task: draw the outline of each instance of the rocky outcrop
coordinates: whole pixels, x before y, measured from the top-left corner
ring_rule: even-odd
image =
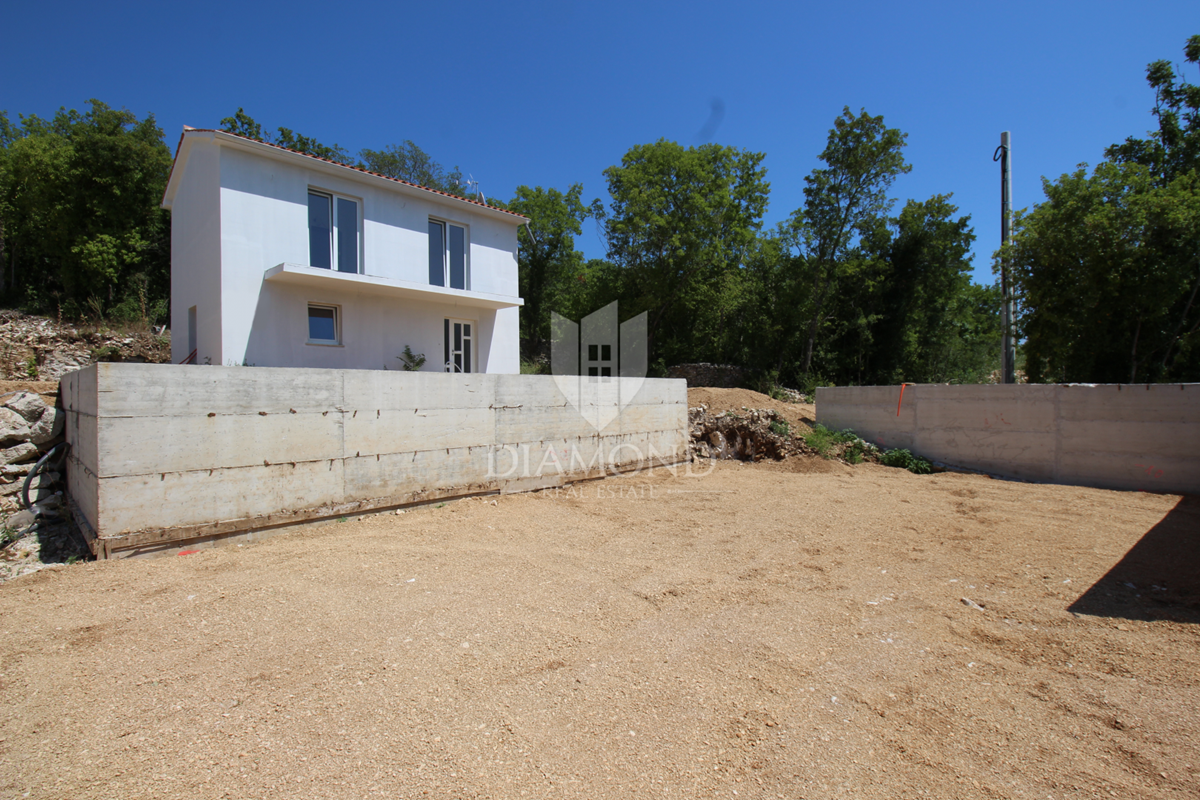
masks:
[[[0,310],[0,380],[57,380],[67,373],[99,361],[123,361],[165,363],[170,361],[170,331],[132,330],[120,331],[101,325],[63,323],[47,318],[28,315],[15,310]]]

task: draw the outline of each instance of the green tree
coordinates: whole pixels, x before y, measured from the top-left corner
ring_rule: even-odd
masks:
[[[1026,371],[1031,380],[1124,381],[1200,380],[1200,176],[1200,86],[1188,83],[1164,60],[1147,66],[1147,81],[1156,94],[1153,112],[1159,127],[1145,139],[1130,138],[1105,150],[1111,161],[1099,164],[1090,176],[1084,167],[1053,182],[1043,178],[1046,201],[1017,219],[1013,247],[1003,248],[996,256],[1013,258],[1015,287],[1019,306],[1018,324],[1025,338]],[[1189,37],[1183,50],[1188,63],[1200,65],[1200,37]]]
[[[367,170],[455,195],[462,195],[464,182],[462,173],[457,166],[448,171],[418,146],[410,140],[405,140],[401,145],[388,145],[381,150],[362,149],[359,154],[364,166]]]
[[[1107,158],[1119,163],[1136,163],[1147,167],[1158,180],[1159,185],[1166,185],[1179,176],[1200,167],[1200,85],[1190,84],[1181,75],[1177,76],[1169,61],[1159,60],[1148,65],[1146,71],[1148,83],[1155,92],[1155,106],[1152,111],[1158,123],[1158,129],[1149,133],[1148,139],[1128,138],[1123,144],[1110,146],[1105,153]],[[1187,63],[1200,66],[1200,35],[1192,35],[1183,49]]]
[[[970,251],[975,236],[968,216],[954,218],[958,210],[950,201],[951,195],[936,195],[923,202],[909,200],[890,226],[891,233],[885,246],[887,277],[880,294],[879,321],[872,333],[878,345],[870,381],[876,383],[909,382],[978,382],[999,366],[1000,333],[998,288],[973,285],[971,279]]]
[[[574,237],[582,233],[582,222],[592,213],[582,202],[582,184],[573,184],[565,194],[554,188],[519,186],[506,208],[529,218],[530,222],[520,230],[518,267],[519,291],[525,302],[521,315],[522,338],[531,354],[536,354],[550,335],[550,310],[563,313],[571,295],[579,294],[583,290],[579,279],[584,267],[584,255],[575,249]]]
[[[872,117],[863,110],[856,117],[847,106],[834,124],[820,158],[827,165],[806,176],[805,202],[780,229],[779,236],[795,255],[791,263],[798,273],[793,297],[805,338],[800,370],[807,377],[811,371],[818,340],[824,325],[828,322],[828,303],[837,295],[840,283],[863,274],[864,258],[854,252],[863,238],[877,236],[893,203],[887,192],[897,177],[911,170],[902,154],[907,134],[885,127],[882,116]]]
[[[739,269],[751,251],[766,208],[769,190],[761,163],[764,155],[713,144],[685,148],[674,142],[660,139],[657,143],[635,146],[624,155],[621,165],[605,169],[612,204],[604,223],[609,257],[620,270],[622,314],[634,314],[649,310],[651,356],[668,362],[688,358],[712,349],[711,335],[724,309],[712,303],[727,283],[729,271]]]
[[[113,109],[94,99],[86,113],[62,110],[51,120],[23,116],[19,125],[9,124],[6,115],[0,133],[4,156],[0,157],[0,229],[8,298],[34,310],[49,311],[58,307],[72,316],[88,311],[99,315],[121,307],[124,315],[155,319],[164,317],[169,287],[169,215],[159,207],[171,164],[170,154],[152,114],[142,121],[129,111]]]
[[[349,153],[336,143],[332,146],[326,145],[312,138],[299,134],[288,128],[279,127],[274,137],[264,131],[262,126],[239,107],[235,115],[220,120],[221,129],[231,133],[270,143],[296,151],[332,161],[350,164],[353,160]]]
[[[1026,372],[1033,381],[1129,382],[1200,379],[1200,303],[1200,174],[1195,169],[1160,187],[1157,176],[1143,165],[1101,163],[1090,176],[1082,168],[1053,182],[1043,179],[1046,201],[1027,214],[1017,215],[1013,245],[1010,254],[1019,309],[1018,326],[1025,339]]]
[[[281,126],[273,136],[240,107],[234,115],[221,120],[221,128],[228,132],[352,166],[458,196],[465,196],[463,174],[457,166],[449,171],[409,139],[398,145],[389,145],[380,150],[361,149],[357,160],[338,144],[327,145]]]

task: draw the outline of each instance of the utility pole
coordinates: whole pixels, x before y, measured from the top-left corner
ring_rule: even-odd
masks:
[[[1002,383],[1015,384],[1015,348],[1013,338],[1013,305],[1007,256],[1001,259],[1002,315]],[[993,161],[999,160],[1001,164],[1001,223],[1002,245],[1011,244],[1012,188],[1011,131],[1001,132],[1001,143],[994,153]]]

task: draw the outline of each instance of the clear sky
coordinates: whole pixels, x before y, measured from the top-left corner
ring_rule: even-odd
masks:
[[[1144,65],[1161,57],[1180,63],[1186,37],[1200,32],[1200,4],[1195,0],[1132,2],[901,2],[814,3],[601,1],[408,3],[115,2],[12,3],[3,10],[4,45],[0,50],[0,110],[50,117],[60,106],[82,109],[90,97],[158,119],[173,152],[182,126],[215,127],[240,106],[269,130],[281,126],[354,152],[411,139],[440,162],[474,176],[487,196],[509,199],[517,185],[584,186],[585,199],[608,199],[603,171],[634,145],[666,138],[691,146],[707,140],[764,153],[772,192],[766,225],[782,221],[803,202],[803,178],[814,168],[832,122],[845,106],[865,110],[908,133],[907,157],[914,169],[893,186],[899,202],[947,192],[975,224],[975,279],[991,283],[991,254],[999,244],[999,166],[991,160],[1002,130],[1013,131],[1014,205],[1024,208],[1042,200],[1040,180],[1101,159],[1104,146],[1151,129],[1153,97],[1144,80]],[[590,221],[577,245],[590,257],[603,257],[604,244]]]

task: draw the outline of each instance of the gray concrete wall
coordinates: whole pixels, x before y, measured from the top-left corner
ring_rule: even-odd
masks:
[[[675,464],[687,459],[687,386],[682,380],[648,380],[611,424],[598,433],[564,397],[551,376],[535,376],[101,363],[64,377],[61,387],[71,451],[67,478],[75,509],[102,556],[148,550],[254,530],[479,493],[521,491],[595,477],[648,464]]]
[[[851,429],[867,440],[887,448],[905,448],[934,461],[1025,480],[1131,490],[1200,493],[1200,384],[1104,385],[982,385],[974,386],[908,385],[900,402],[901,386],[818,388],[816,396],[817,422],[832,429]]]

